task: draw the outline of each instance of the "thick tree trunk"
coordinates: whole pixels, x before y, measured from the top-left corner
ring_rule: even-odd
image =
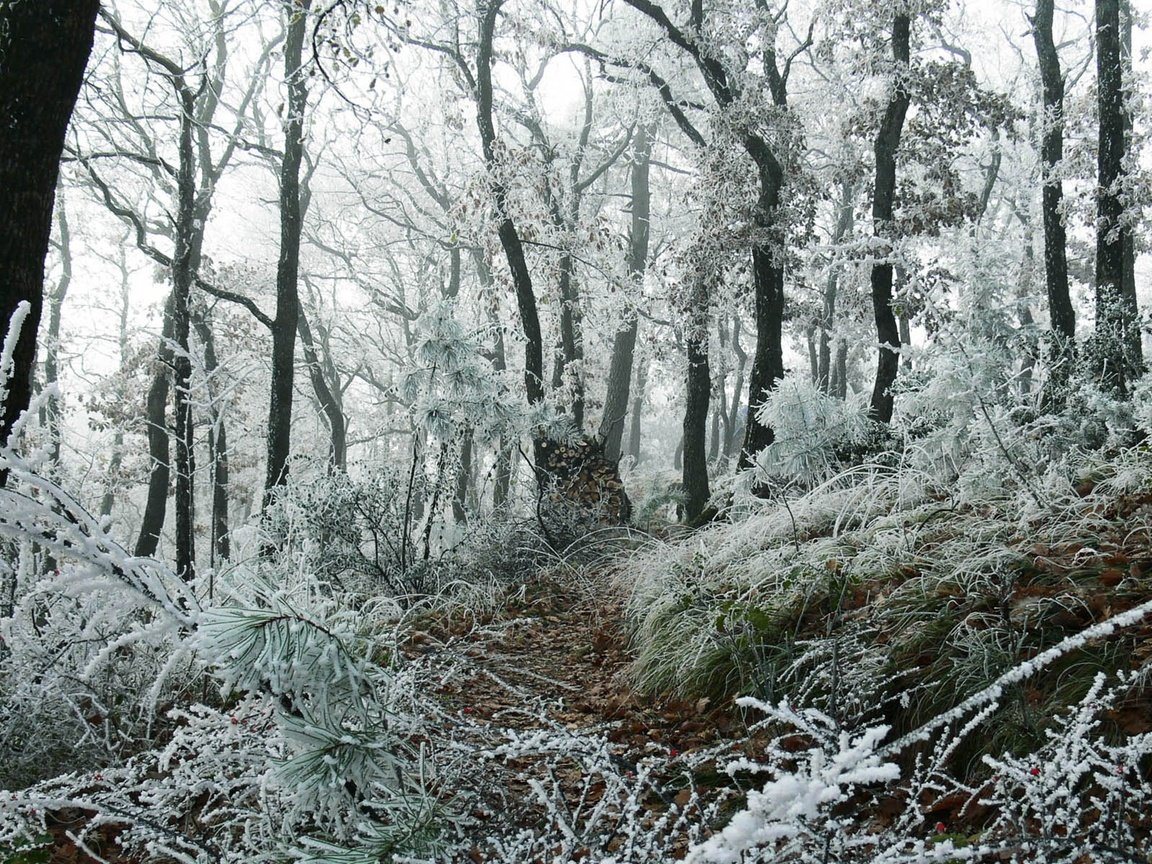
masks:
[[[906,77],[909,73],[910,19],[908,13],[896,13],[893,18],[892,33],[893,67],[893,90],[874,145],[875,163],[875,182],[872,211],[874,235],[881,240],[891,241],[896,179],[896,156],[910,99]],[[879,348],[875,380],[870,402],[870,415],[874,421],[887,424],[891,421],[893,410],[893,396],[891,390],[898,373],[901,341],[897,321],[892,308],[893,264],[889,261],[879,261],[873,265],[871,273],[871,290],[873,311]]]
[[[300,311],[298,288],[300,244],[302,225],[300,172],[304,148],[304,114],[307,103],[307,78],[301,66],[311,0],[284,0],[288,26],[284,49],[285,76],[288,92],[284,129],[285,146],[280,175],[280,250],[277,269],[277,303],[273,330],[272,379],[269,412],[264,505],[270,504],[275,490],[286,483],[290,450],[295,350]]]
[[[752,249],[754,304],[757,339],[749,377],[748,409],[743,443],[738,464],[739,469],[750,468],[754,455],[769,446],[774,440],[773,431],[756,419],[757,410],[767,394],[784,375],[782,341],[782,330],[784,311],[784,256],[778,210],[784,179],[783,169],[763,140],[749,134],[744,144],[757,165],[760,188],[755,216],[758,237]]]
[[[1123,68],[1119,0],[1095,0],[1099,128],[1096,269],[1096,329],[1092,356],[1093,372],[1099,381],[1119,398],[1128,398],[1131,385],[1140,374],[1143,366],[1137,304],[1133,284],[1129,287],[1125,278],[1125,253],[1131,229],[1124,221],[1123,183],[1127,120],[1123,91]]]
[[[0,330],[5,331],[19,304],[26,301],[30,308],[12,358],[13,368],[7,396],[0,411],[0,442],[6,441],[17,419],[29,407],[36,350],[36,336],[43,305],[44,264],[49,244],[55,191],[66,129],[75,104],[92,44],[98,0],[36,0],[36,2],[0,2],[0,263]],[[7,471],[0,471],[0,487],[7,482]]]
[[[577,432],[583,432],[585,411],[584,350],[581,329],[580,298],[574,282],[574,257],[566,253],[561,256],[559,271],[561,352],[557,385],[562,385],[565,379],[570,377],[572,385],[571,406],[572,421]]]
[[[1064,192],[1058,169],[1063,157],[1063,122],[1064,82],[1052,31],[1054,0],[1038,0],[1033,22],[1033,35],[1041,76],[1044,117],[1041,124],[1042,204],[1044,243],[1045,282],[1051,328],[1050,367],[1044,402],[1059,409],[1064,403],[1069,379],[1075,364],[1075,314],[1070,297],[1068,267],[1066,253],[1066,233],[1062,214]]]
[[[156,553],[166,517],[168,491],[171,473],[169,433],[167,419],[167,407],[173,363],[172,339],[174,331],[173,293],[165,304],[161,337],[153,365],[152,380],[145,401],[145,418],[150,470],[145,505],[134,553],[138,557],[153,557]]]
[[[175,530],[176,573],[183,579],[191,580],[195,574],[194,493],[194,429],[191,394],[190,321],[190,297],[203,225],[197,225],[193,132],[194,95],[179,76],[174,83],[181,102],[180,160],[177,180],[178,198],[175,251],[172,267],[172,338],[175,344],[172,356],[173,381],[174,433],[176,448],[175,469]]]
[[[605,457],[612,461],[619,461],[624,428],[628,413],[630,389],[638,329],[638,317],[633,313],[624,329],[617,331],[614,337],[603,415],[598,436],[604,443]],[[628,270],[632,286],[637,292],[641,289],[649,251],[651,199],[650,190],[650,161],[654,131],[650,126],[643,124],[638,129],[633,146],[631,175],[631,210]]]

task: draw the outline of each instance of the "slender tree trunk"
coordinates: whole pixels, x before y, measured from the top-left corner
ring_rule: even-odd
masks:
[[[829,270],[824,289],[818,350],[818,362],[817,385],[825,393],[832,393],[832,368],[831,342],[834,328],[838,295],[840,267],[834,257],[829,263]],[[855,186],[850,180],[841,182],[841,198],[838,216],[832,239],[833,246],[841,242],[853,228],[854,222],[853,200],[855,193]]]
[[[836,345],[835,360],[832,367],[832,373],[830,377],[832,395],[841,400],[846,400],[848,389],[847,374],[848,344],[846,339],[838,339]]]
[[[74,107],[93,42],[95,20],[99,6],[97,0],[36,0],[36,2],[0,2],[0,263],[0,330],[6,331],[20,303],[30,304],[12,359],[13,367],[7,397],[0,408],[0,442],[6,442],[18,418],[29,407],[36,351],[36,337],[43,305],[44,262],[49,247],[54,198],[66,129]],[[7,471],[0,471],[0,488],[7,482]]]
[[[124,431],[121,424],[116,424],[107,472],[107,481],[99,508],[99,517],[104,518],[111,516],[115,501],[116,479],[122,466],[124,443]],[[119,361],[121,371],[125,369],[128,353],[128,319],[130,306],[129,275],[123,243],[118,248],[118,264],[121,276],[120,292],[121,296],[118,335]]]
[[[193,324],[203,346],[205,370],[208,381],[208,413],[210,426],[208,432],[208,448],[210,465],[211,505],[210,525],[212,558],[211,563],[214,568],[220,561],[227,561],[230,557],[229,496],[229,457],[227,439],[227,429],[223,413],[217,401],[214,382],[219,366],[213,332],[205,314],[195,314]]]
[[[62,270],[60,278],[49,299],[48,320],[45,344],[44,371],[44,389],[56,386],[59,376],[59,350],[62,307],[72,280],[71,234],[64,200],[59,198],[56,209]],[[51,444],[51,461],[54,466],[59,466],[62,444],[61,406],[58,396],[44,402],[41,420],[49,433]]]
[[[718,462],[721,450],[721,429],[720,416],[723,410],[723,406],[719,399],[719,391],[723,389],[724,384],[721,380],[719,385],[710,396],[711,400],[716,403],[710,412],[708,445],[707,452],[707,463],[714,465]]]
[[[561,256],[559,267],[561,350],[558,383],[562,384],[566,378],[570,378],[572,383],[571,412],[573,424],[578,432],[583,432],[585,411],[584,350],[581,329],[580,300],[574,281],[574,270],[575,262],[571,254],[566,253]]]
[[[892,41],[894,68],[893,90],[874,145],[875,161],[875,184],[872,210],[874,234],[877,238],[891,242],[896,178],[896,156],[910,99],[906,77],[909,73],[910,16],[900,11],[893,16]],[[901,341],[897,321],[892,308],[893,290],[893,265],[889,260],[873,264],[871,275],[872,306],[879,346],[876,376],[870,403],[870,414],[873,420],[886,424],[891,421],[893,410],[892,386],[898,374]]]
[[[737,358],[735,381],[732,392],[732,398],[728,408],[728,417],[727,424],[729,432],[725,447],[725,455],[729,457],[736,455],[738,445],[737,434],[740,430],[738,422],[748,358],[747,354],[740,342],[742,323],[741,317],[737,314],[733,316],[732,336],[732,348]]]
[[[1063,406],[1067,394],[1068,382],[1075,364],[1075,314],[1070,297],[1065,228],[1063,220],[1063,188],[1058,169],[1063,158],[1063,124],[1064,82],[1052,31],[1054,0],[1038,0],[1033,21],[1033,36],[1038,58],[1042,86],[1043,116],[1041,125],[1042,205],[1044,241],[1045,282],[1051,328],[1050,341],[1050,371],[1045,393],[1045,403],[1057,409]]]
[[[1123,182],[1127,122],[1123,91],[1122,37],[1119,0],[1095,0],[1099,128],[1096,269],[1096,329],[1092,356],[1094,376],[1119,398],[1128,399],[1130,386],[1141,373],[1143,365],[1137,303],[1133,283],[1128,291],[1125,276],[1125,254],[1131,230],[1124,220]]]
[[[330,381],[325,375],[324,368],[317,353],[312,333],[305,313],[301,309],[297,321],[297,329],[308,370],[311,384],[328,426],[330,435],[329,464],[332,469],[343,472],[347,470],[347,428],[338,386],[335,381]]]
[[[1135,81],[1133,67],[1133,19],[1131,0],[1119,0],[1123,80],[1131,87]],[[1121,238],[1122,248],[1122,295],[1127,298],[1131,298],[1131,304],[1135,304],[1136,293],[1135,272],[1135,241],[1134,232],[1129,228]],[[1124,152],[1129,155],[1133,146],[1132,131],[1133,117],[1131,111],[1127,106],[1123,112],[1124,136]],[[1140,336],[1136,335],[1136,345],[1142,348]]]
[[[472,472],[473,452],[473,435],[471,429],[465,429],[462,433],[461,438],[459,466],[456,478],[452,504],[454,521],[460,524],[468,524],[468,500],[469,484]]]
[[[710,495],[706,454],[707,440],[707,421],[712,383],[709,365],[708,297],[702,280],[695,288],[685,333],[687,361],[685,414],[683,420],[683,463],[682,474],[684,497],[684,520],[693,525],[703,513]]]
[[[173,258],[172,333],[174,344],[172,361],[173,375],[174,434],[176,446],[175,509],[176,572],[182,579],[191,580],[195,576],[194,491],[194,429],[191,394],[190,321],[190,295],[196,266],[195,257],[202,226],[197,225],[196,212],[195,160],[193,138],[194,96],[181,77],[175,82],[181,104],[180,161],[177,181],[178,195],[175,253]]]
[[[499,302],[495,292],[494,281],[490,266],[483,253],[474,249],[472,255],[489,324],[493,339],[492,347],[488,354],[494,372],[499,375],[507,370],[507,360],[503,328],[499,313]],[[511,486],[512,470],[511,456],[514,448],[514,442],[506,441],[503,435],[497,445],[493,469],[495,477],[493,493],[493,508],[498,510],[504,507],[508,500]]]
[[[520,237],[507,205],[507,189],[503,181],[494,181],[490,192],[498,224],[498,235],[511,272],[525,343],[524,381],[528,405],[537,405],[544,400],[542,336],[536,300]],[[498,159],[495,128],[493,117],[493,92],[491,76],[495,25],[503,0],[487,0],[480,26],[476,62],[477,119],[485,162],[495,177]]]
[[[285,146],[280,175],[280,250],[277,271],[277,302],[273,332],[271,393],[269,411],[266,472],[264,505],[270,504],[275,490],[286,483],[291,442],[291,429],[294,376],[295,346],[300,314],[298,286],[301,230],[302,226],[300,172],[304,148],[304,116],[307,104],[307,77],[303,69],[303,48],[307,30],[307,20],[312,0],[283,0],[288,26],[284,49],[285,78],[288,92],[284,129]]]
[[[629,428],[627,454],[631,459],[633,464],[640,464],[642,457],[642,411],[646,394],[648,366],[648,356],[642,353],[639,360],[635,365],[635,380],[632,395],[632,404],[629,414]]]
[[[602,420],[598,436],[604,443],[605,457],[612,461],[619,461],[624,428],[628,413],[630,389],[638,329],[638,317],[632,313],[624,329],[617,331],[614,337]],[[631,177],[631,212],[628,260],[628,272],[634,290],[641,291],[649,251],[651,198],[650,191],[650,161],[654,129],[643,123],[637,131],[633,145]]]

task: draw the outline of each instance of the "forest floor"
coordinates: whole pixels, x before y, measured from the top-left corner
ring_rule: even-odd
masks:
[[[682,756],[708,748],[745,752],[750,745],[748,724],[735,704],[717,705],[706,697],[693,701],[637,693],[630,679],[632,661],[620,595],[605,572],[583,572],[567,569],[560,579],[545,570],[482,617],[460,610],[419,615],[401,640],[402,664],[418,669],[421,680],[438,682],[428,703],[437,706],[428,721],[436,724],[436,733],[416,738],[440,748],[451,738],[456,758],[493,750],[513,737],[568,730],[575,736],[593,736],[606,743],[612,767],[630,778],[639,761],[666,758],[669,767],[654,784],[660,790],[646,801],[656,812],[683,804],[689,790],[676,787],[677,761]],[[545,818],[530,789],[532,776],[559,778],[559,797],[573,803],[603,794],[603,784],[569,761],[561,772],[544,756],[536,766],[531,758],[486,761],[454,775],[471,787],[471,820],[480,844],[486,819],[531,829]],[[87,817],[81,810],[53,813],[48,825],[54,841],[47,857],[27,858],[57,864],[137,864],[138,859],[116,853],[116,825],[105,826],[81,848],[72,839]],[[464,861],[495,861],[477,844]],[[461,790],[445,790],[447,799]]]

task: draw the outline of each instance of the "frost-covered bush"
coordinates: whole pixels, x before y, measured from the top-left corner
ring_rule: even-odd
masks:
[[[758,467],[773,479],[808,485],[824,481],[843,470],[853,454],[868,441],[872,425],[867,416],[867,406],[861,395],[853,395],[844,400],[831,396],[797,373],[790,373],[777,383],[758,409],[757,420],[774,431],[774,442],[755,457]]]
[[[383,468],[357,475],[340,472],[309,478],[297,479],[280,491],[265,515],[262,528],[275,540],[277,558],[285,569],[301,568],[326,582],[328,590],[379,593],[400,597],[425,592],[428,568],[424,566],[424,551],[419,543],[419,514],[417,508],[425,491],[418,476],[412,479]]]
[[[0,468],[8,478],[0,493],[0,570],[5,596],[0,618],[4,664],[0,670],[0,786],[0,857],[23,853],[61,813],[80,813],[76,844],[115,842],[134,855],[189,861],[245,861],[307,856],[319,861],[344,848],[375,856],[428,849],[438,830],[428,786],[435,782],[416,712],[421,685],[397,669],[393,631],[398,604],[339,593],[307,567],[307,556],[254,559],[187,585],[161,561],[133,557],[84,507],[43,473],[38,462],[15,451],[12,440],[0,444]],[[11,368],[11,336],[0,361],[0,394]],[[45,573],[45,551],[58,565]]]

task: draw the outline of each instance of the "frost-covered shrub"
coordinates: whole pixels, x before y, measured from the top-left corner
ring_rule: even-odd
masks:
[[[264,518],[263,528],[275,541],[277,558],[285,569],[300,569],[327,582],[329,591],[372,592],[398,597],[424,592],[427,572],[417,530],[419,522],[418,505],[424,493],[418,474],[411,484],[397,472],[379,469],[356,476],[341,472],[295,480],[279,492]]]
[[[790,373],[771,390],[758,410],[757,420],[774,431],[774,442],[755,457],[758,467],[773,479],[809,485],[826,480],[845,468],[853,454],[868,440],[872,426],[867,416],[867,406],[862,396],[854,395],[842,400],[823,392],[810,381],[796,373]]]

